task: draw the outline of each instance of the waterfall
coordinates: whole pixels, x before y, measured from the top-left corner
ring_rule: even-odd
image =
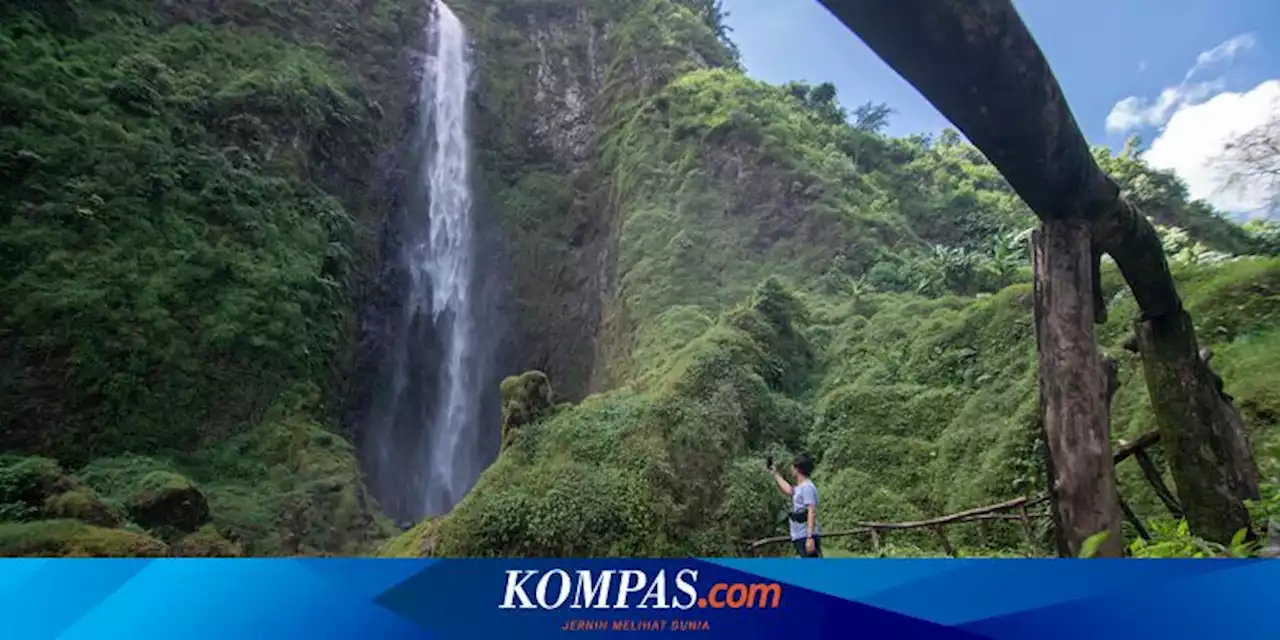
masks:
[[[467,370],[474,341],[474,322],[470,300],[474,254],[466,113],[467,86],[469,75],[465,34],[461,23],[447,6],[439,2],[434,55],[430,58],[429,74],[424,74],[424,102],[431,105],[430,119],[434,125],[434,146],[430,162],[424,167],[430,195],[429,216],[430,232],[425,251],[419,251],[414,269],[427,275],[432,285],[433,318],[438,326],[443,320],[448,325],[441,376],[442,390],[437,405],[429,465],[436,490],[427,497],[427,513],[439,512],[451,507],[474,479],[470,473],[466,431],[474,431],[478,395],[473,378]],[[423,289],[415,286],[415,295]]]
[[[414,131],[415,166],[404,192],[408,195],[401,224],[400,281],[400,313],[391,321],[391,340],[365,428],[372,485],[384,510],[404,523],[447,512],[472,486],[486,463],[479,406],[485,381],[485,350],[478,343],[475,295],[475,240],[467,114],[470,64],[466,29],[444,2],[435,2],[428,26],[429,54],[423,59],[418,98],[418,121]]]

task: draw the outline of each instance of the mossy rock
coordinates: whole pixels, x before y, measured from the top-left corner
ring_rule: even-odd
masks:
[[[75,520],[45,520],[27,523],[0,524],[0,557],[161,557],[169,555],[169,547],[162,542],[147,535],[120,529],[112,529],[91,525]]]
[[[165,471],[153,471],[142,478],[136,491],[128,500],[128,510],[133,520],[147,529],[170,529],[178,531],[194,531],[209,520],[209,506],[204,493],[186,477],[179,474]]]
[[[554,410],[554,395],[547,374],[534,370],[504,379],[500,386],[502,401],[502,424],[503,448],[508,446],[520,428],[532,423]]]
[[[45,517],[52,519],[74,519],[90,524],[109,528],[118,527],[123,523],[124,517],[118,510],[104,502],[98,494],[86,487],[80,487],[49,497],[44,503],[41,514]]]
[[[347,557],[371,554],[375,546],[398,533],[366,495],[355,450],[346,440],[310,418],[305,403],[311,402],[309,392],[282,397],[261,422],[180,462],[171,458],[129,455],[98,458],[78,471],[78,475],[109,502],[127,507],[132,519],[155,536],[174,546],[186,535],[208,524],[247,556],[314,555],[329,553]],[[199,498],[195,498],[195,514],[180,525],[137,519],[138,500],[153,485],[163,486],[167,479],[180,486],[193,482],[207,503],[208,518],[200,519]]]
[[[212,526],[206,525],[200,529],[177,540],[171,547],[171,555],[178,557],[242,557],[244,553],[242,548],[237,544],[226,539]]]

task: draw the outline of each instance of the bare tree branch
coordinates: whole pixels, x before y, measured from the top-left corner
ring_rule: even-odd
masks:
[[[1280,210],[1280,102],[1267,121],[1243,134],[1228,144],[1217,160],[1226,177],[1225,185],[1219,189],[1220,193],[1235,193],[1246,198],[1258,195],[1265,199],[1266,205],[1272,214]]]

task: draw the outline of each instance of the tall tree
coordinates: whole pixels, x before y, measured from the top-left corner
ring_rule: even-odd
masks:
[[[816,85],[811,85],[802,81],[792,81],[782,85],[783,90],[789,94],[824,121],[833,124],[843,124],[847,122],[847,115],[836,99],[836,88],[832,83],[826,82]]]
[[[825,121],[831,124],[844,124],[847,120],[847,115],[836,99],[836,88],[831,82],[824,82],[812,88],[807,99],[808,106],[819,114]]]
[[[894,113],[893,109],[884,103],[867,102],[855,108],[853,114],[854,126],[859,129],[871,133],[881,133],[887,127],[890,116]]]

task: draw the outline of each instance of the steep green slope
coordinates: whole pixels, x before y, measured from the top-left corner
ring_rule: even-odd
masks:
[[[0,361],[0,451],[50,456],[77,475],[109,502],[127,502],[138,491],[121,488],[153,471],[182,472],[196,479],[212,507],[208,519],[252,552],[353,551],[380,531],[368,506],[361,503],[360,477],[349,446],[324,427],[341,405],[342,370],[355,335],[356,292],[374,257],[370,231],[381,216],[373,159],[399,135],[404,107],[402,60],[421,35],[422,2],[266,3],[248,0],[214,3],[88,2],[61,0],[5,4],[0,13]],[[21,500],[26,518],[57,516],[60,510]],[[294,545],[277,539],[291,531],[306,539]],[[152,534],[173,537],[156,522]]]

